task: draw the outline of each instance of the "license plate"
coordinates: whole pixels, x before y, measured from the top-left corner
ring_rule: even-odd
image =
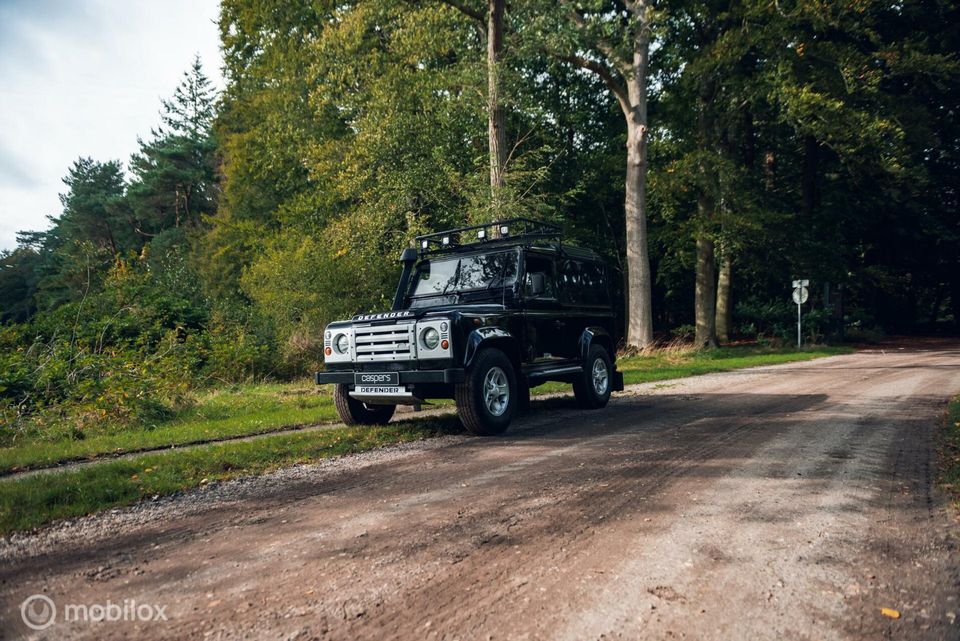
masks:
[[[357,395],[382,396],[398,396],[405,395],[407,391],[403,388],[398,386],[356,386],[354,392]]]
[[[367,386],[371,385],[378,386],[399,386],[399,372],[355,372],[355,385],[359,386],[362,385]]]

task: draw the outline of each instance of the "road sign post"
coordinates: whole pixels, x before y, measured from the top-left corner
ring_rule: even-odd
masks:
[[[809,296],[808,285],[809,287],[809,279],[792,280],[793,289],[792,298],[797,307],[797,347],[802,346],[802,323],[801,312],[802,304],[808,300]]]

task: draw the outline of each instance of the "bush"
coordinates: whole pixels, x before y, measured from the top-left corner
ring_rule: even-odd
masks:
[[[695,326],[690,324],[683,324],[671,330],[671,334],[672,338],[682,341],[691,341],[694,339],[696,332]]]
[[[152,425],[189,404],[191,390],[210,381],[248,381],[269,371],[275,365],[274,348],[249,329],[248,319],[233,309],[210,314],[187,267],[175,257],[165,260],[169,270],[161,267],[163,261],[146,262],[146,254],[117,263],[104,278],[102,290],[34,317],[29,324],[0,328],[0,415],[6,428],[0,437],[4,443],[27,431],[58,438],[81,438],[88,428],[103,429],[107,426]]]
[[[759,340],[764,340],[778,342],[789,342],[792,337],[795,341],[796,324],[796,307],[787,301],[762,301],[754,296],[739,302],[736,306],[734,316],[737,321],[736,333],[748,336],[755,336]]]
[[[270,344],[258,337],[246,324],[234,321],[220,314],[215,314],[205,332],[194,338],[193,345],[199,347],[197,374],[205,381],[212,380],[231,383],[250,382],[275,370],[278,364],[273,355],[275,351]]]
[[[286,368],[301,373],[317,369],[322,362],[322,332],[327,323],[363,311],[389,308],[399,269],[397,265],[397,248],[383,221],[370,221],[360,218],[348,218],[329,224],[317,238],[292,230],[283,233],[276,242],[245,274],[242,280],[244,290],[256,304],[256,310],[274,324]]]

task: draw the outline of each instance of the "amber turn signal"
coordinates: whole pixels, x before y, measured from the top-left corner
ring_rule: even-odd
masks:
[[[332,348],[328,346],[328,347],[325,348],[324,352],[326,356],[330,356],[332,353]]]
[[[449,348],[449,341],[445,339],[441,341],[441,348],[445,350]]]

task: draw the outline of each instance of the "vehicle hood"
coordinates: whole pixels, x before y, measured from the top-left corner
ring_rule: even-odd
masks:
[[[386,321],[418,320],[423,318],[441,316],[450,317],[463,315],[482,314],[492,314],[501,313],[506,309],[503,304],[489,303],[461,304],[440,305],[422,308],[355,315],[349,320],[339,321],[331,323],[330,327],[342,327],[371,322],[378,323]]]

